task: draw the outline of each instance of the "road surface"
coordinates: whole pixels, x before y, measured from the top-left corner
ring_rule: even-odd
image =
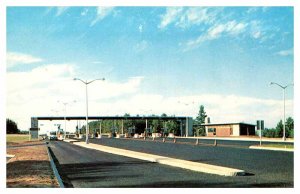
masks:
[[[87,149],[69,143],[58,141],[49,144],[58,162],[58,169],[67,187],[136,187],[140,188],[149,187],[203,187],[207,188],[224,187],[293,187],[293,153],[287,152],[280,152],[261,150],[253,150],[240,148],[224,147],[200,146],[154,142],[150,141],[139,141],[120,139],[91,139],[90,143],[95,143],[138,151],[150,153],[183,159],[224,166],[237,168],[248,171],[248,176],[226,177],[196,172],[145,161],[124,157]]]

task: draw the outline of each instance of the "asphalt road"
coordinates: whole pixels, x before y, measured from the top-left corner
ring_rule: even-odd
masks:
[[[223,147],[201,146],[195,146],[191,145],[134,140],[122,139],[91,139],[90,142],[94,143],[150,153],[183,159],[237,168],[248,171],[248,176],[230,177],[226,177],[196,172],[140,160],[110,154],[84,148],[71,144],[63,142],[51,142],[50,146],[55,156],[59,163],[57,166],[60,174],[68,187],[136,187],[140,188],[149,187],[196,187],[200,188],[249,187],[293,187],[294,183],[293,178],[293,153],[289,152],[282,152],[259,150],[253,150],[242,148]]]

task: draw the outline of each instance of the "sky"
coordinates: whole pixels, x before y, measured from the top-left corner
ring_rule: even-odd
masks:
[[[294,7],[150,7],[7,7],[6,92],[6,116],[16,121],[20,129],[27,130],[30,126],[30,117],[38,116],[85,116],[85,85],[79,81],[73,81],[76,77],[87,81],[104,77],[106,81],[96,81],[88,85],[89,103],[89,116],[113,116],[128,113],[141,115],[160,114],[197,117],[200,105],[204,105],[206,112],[212,123],[241,122],[255,124],[257,120],[265,120],[265,127],[274,127],[283,116],[282,88],[269,83],[275,82],[284,86],[294,83]],[[294,88],[291,86],[286,89],[286,117],[293,116]],[[53,122],[44,123],[43,130],[53,127]],[[74,129],[74,124],[68,123],[70,130]],[[67,103],[65,113],[63,102]]]

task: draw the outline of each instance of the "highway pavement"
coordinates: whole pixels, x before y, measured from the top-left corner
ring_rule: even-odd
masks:
[[[95,143],[115,147],[148,153],[211,164],[241,169],[247,172],[247,176],[227,177],[196,172],[145,161],[110,154],[94,150],[87,149],[68,143],[59,141],[55,142],[53,141],[49,144],[57,160],[57,167],[67,187],[136,187],[140,188],[149,187],[203,187],[207,188],[240,187],[293,187],[294,183],[293,164],[294,152],[283,152],[263,150],[255,150],[243,148],[225,147],[218,147],[199,145],[185,144],[166,142],[149,141],[126,139],[113,139],[104,138],[100,139],[90,139],[90,143]]]

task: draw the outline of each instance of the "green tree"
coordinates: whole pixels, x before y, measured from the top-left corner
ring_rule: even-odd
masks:
[[[282,120],[280,120],[275,129],[275,136],[276,138],[283,137],[283,124]]]
[[[161,117],[167,117],[167,114],[166,113],[162,113]]]
[[[276,129],[267,129],[266,127],[264,131],[263,129],[263,136],[266,137],[270,138],[274,138],[276,134]]]
[[[155,133],[159,132],[161,128],[161,124],[160,120],[156,119],[155,119],[152,121],[153,133]]]
[[[197,135],[198,136],[204,136],[206,135],[205,131],[205,127],[204,126],[200,126],[200,125],[205,123],[205,119],[207,116],[203,105],[200,105],[198,115],[194,121],[195,124],[198,125],[197,127],[193,128],[193,133]]]
[[[286,137],[288,137],[293,138],[294,136],[294,121],[292,117],[288,117],[285,124],[286,124]]]
[[[179,131],[179,124],[175,121],[171,120],[173,121],[167,121],[166,123],[166,127],[168,131],[168,133],[172,133],[177,134]]]
[[[133,125],[133,124],[132,120],[129,119],[130,115],[129,113],[125,113],[124,116],[125,117],[124,124],[124,133],[128,133],[128,128],[132,127]]]
[[[16,122],[12,120],[7,118],[6,120],[6,124],[7,134],[14,134],[19,133],[19,128],[18,130],[17,124]]]

